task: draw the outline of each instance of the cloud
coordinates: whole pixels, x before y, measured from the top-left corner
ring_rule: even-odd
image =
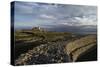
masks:
[[[64,25],[75,26],[90,25],[97,25],[97,18],[94,16],[90,15],[90,16],[76,17],[78,16],[74,17],[70,17],[62,20],[57,21],[56,23]]]
[[[35,25],[36,26],[44,26],[45,24],[49,24],[45,26],[50,28],[50,25],[52,29],[52,27],[56,27],[57,29],[59,28],[60,30],[64,29],[75,30],[79,30],[81,27],[81,30],[88,29],[88,30],[93,29],[95,29],[94,25],[95,26],[97,26],[97,7],[95,6],[90,6],[74,5],[69,5],[55,4],[41,3],[25,2],[15,2],[15,19],[16,27],[19,26],[25,26],[23,27],[31,26],[31,27]]]
[[[32,14],[33,10],[32,6],[30,6],[22,2],[15,2],[15,14],[20,14],[18,15],[25,14]]]
[[[90,16],[90,17],[85,17],[84,15],[83,17],[75,17],[76,20],[77,22],[80,22],[80,25],[97,25],[96,17],[93,18]],[[90,17],[91,17],[91,18]]]
[[[44,19],[49,19],[53,20],[57,18],[52,15],[41,14],[40,17]]]

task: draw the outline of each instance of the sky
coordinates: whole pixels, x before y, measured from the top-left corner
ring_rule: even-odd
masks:
[[[78,31],[76,32],[81,31],[85,31],[96,32],[97,24],[97,7],[95,6],[77,5],[65,4],[61,4],[47,3],[43,3],[29,2],[25,2],[15,1],[14,8],[15,8],[14,15],[14,24],[15,28],[30,28],[39,26],[43,28],[46,28],[50,30],[65,31],[71,31],[69,32]]]

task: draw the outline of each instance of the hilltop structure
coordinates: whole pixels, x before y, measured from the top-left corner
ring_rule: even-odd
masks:
[[[38,27],[33,27],[32,30],[39,31],[47,31],[45,30],[42,28],[41,29],[38,25]]]

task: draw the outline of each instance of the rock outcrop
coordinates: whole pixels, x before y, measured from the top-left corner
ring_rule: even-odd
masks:
[[[96,59],[96,53],[97,51],[96,52],[97,42],[96,35],[89,35],[84,37],[83,37],[74,41],[67,44],[65,48],[65,52],[67,53],[69,57],[69,61],[73,61],[73,62],[77,61],[81,61],[81,60],[84,61],[88,60],[87,61],[90,59],[93,59],[92,55],[93,56],[95,56],[94,59]],[[84,56],[84,57],[88,55],[88,57],[83,59],[84,60],[82,60],[83,56]],[[90,58],[88,53],[91,53],[91,55],[90,54],[91,58]],[[93,50],[95,53],[94,55],[92,52]]]

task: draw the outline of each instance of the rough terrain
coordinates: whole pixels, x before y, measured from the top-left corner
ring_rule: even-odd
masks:
[[[88,52],[92,52],[91,55],[95,55],[96,56],[89,59],[94,60],[98,57],[96,55],[97,50],[96,52],[97,47],[96,45],[97,45],[96,35],[78,35],[66,32],[55,32],[43,31],[43,30],[41,31],[37,29],[33,29],[31,30],[20,30],[15,32],[15,55],[14,59],[15,61],[15,65],[22,65],[39,64],[43,64],[56,63],[73,62],[77,61],[78,60],[85,61],[83,60],[87,59],[88,61],[89,57],[85,58],[85,59],[81,59],[84,57],[82,56],[86,57],[87,54],[88,56]],[[96,48],[94,48],[95,46]]]

